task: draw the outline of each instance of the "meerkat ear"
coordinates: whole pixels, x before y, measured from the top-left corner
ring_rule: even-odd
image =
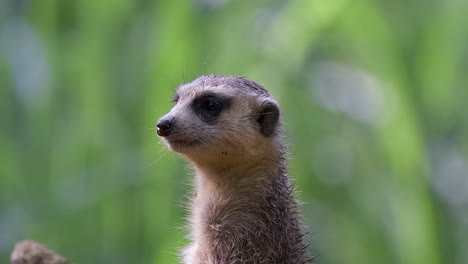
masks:
[[[268,137],[272,136],[275,132],[278,124],[279,118],[280,113],[279,108],[276,102],[269,100],[265,100],[267,101],[263,102],[258,112],[257,119],[258,124],[259,122],[260,128],[260,132],[264,135]]]

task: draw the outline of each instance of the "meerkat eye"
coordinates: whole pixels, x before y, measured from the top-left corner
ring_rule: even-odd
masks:
[[[221,111],[223,107],[223,103],[219,98],[213,97],[207,97],[202,104],[202,106],[206,111],[213,112],[219,112]]]
[[[202,119],[207,122],[211,122],[214,121],[225,107],[226,103],[224,99],[213,95],[205,95],[194,100],[193,107],[196,114]]]

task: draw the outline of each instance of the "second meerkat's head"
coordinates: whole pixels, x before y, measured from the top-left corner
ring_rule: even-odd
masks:
[[[162,137],[169,148],[184,155],[193,160],[200,159],[215,159],[241,156],[247,159],[259,154],[266,155],[265,151],[269,151],[278,136],[280,128],[279,121],[280,113],[278,105],[271,97],[266,89],[257,83],[242,77],[209,75],[200,77],[192,82],[180,86],[177,90],[173,101],[175,105],[170,112],[159,120],[157,126],[157,134]]]

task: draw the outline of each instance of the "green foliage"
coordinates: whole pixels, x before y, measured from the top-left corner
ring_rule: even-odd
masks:
[[[154,124],[170,107],[169,99],[177,86],[202,74],[243,75],[266,86],[282,105],[291,155],[291,171],[297,180],[311,242],[310,253],[318,256],[318,263],[416,263],[435,264],[468,262],[468,118],[466,107],[468,75],[468,28],[465,24],[468,1],[397,1],[367,0],[307,1],[189,0],[173,1],[142,0],[24,1],[7,0],[0,3],[0,260],[5,263],[15,242],[25,238],[37,240],[79,263],[177,263],[177,252],[185,243],[183,203],[190,192],[190,173],[185,162],[165,149],[155,134]]]

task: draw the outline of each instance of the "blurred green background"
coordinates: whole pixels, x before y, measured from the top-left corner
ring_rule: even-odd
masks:
[[[310,242],[310,253],[317,256],[317,263],[376,264],[457,264],[468,263],[468,28],[467,23],[468,1],[405,0],[299,0],[295,1],[207,0],[91,0],[71,1],[49,0],[1,0],[0,9],[0,262],[5,264],[15,242],[27,237],[42,242],[78,263],[177,263],[177,252],[185,243],[183,204],[190,189],[190,170],[184,161],[165,149],[155,134],[155,122],[172,106],[169,102],[176,86],[204,74],[243,75],[267,87],[282,106],[290,150],[290,169],[297,180]]]

